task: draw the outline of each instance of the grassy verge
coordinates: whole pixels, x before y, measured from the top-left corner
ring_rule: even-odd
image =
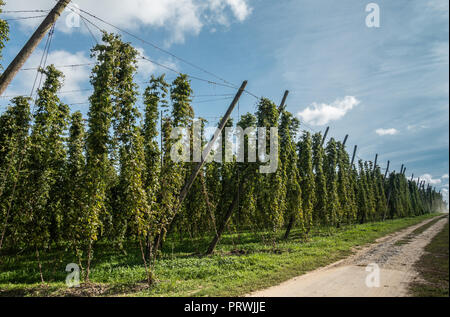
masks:
[[[273,285],[341,259],[351,254],[353,248],[370,243],[380,237],[418,223],[437,214],[363,224],[344,226],[338,229],[322,228],[314,230],[307,241],[301,241],[299,233],[294,229],[289,240],[278,243],[275,248],[272,244],[264,242],[261,234],[251,233],[230,234],[223,237],[215,255],[207,257],[198,255],[198,251],[206,249],[209,239],[199,239],[187,241],[169,240],[165,243],[164,256],[157,261],[154,272],[159,280],[151,289],[145,287],[145,271],[137,244],[129,242],[126,246],[127,254],[120,253],[109,245],[102,243],[96,244],[90,284],[77,289],[68,289],[64,283],[67,274],[64,269],[68,263],[77,262],[70,252],[56,249],[49,252],[42,252],[43,274],[47,282],[45,286],[40,285],[38,266],[33,253],[11,254],[2,257],[0,265],[0,296],[181,296],[238,296]]]
[[[415,265],[415,267],[424,281],[413,283],[410,287],[412,294],[417,297],[449,297],[449,226],[448,221],[443,230],[437,234],[427,247],[425,249],[426,253],[421,258]]]

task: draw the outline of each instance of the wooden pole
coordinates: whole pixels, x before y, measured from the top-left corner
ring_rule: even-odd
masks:
[[[414,173],[412,173],[411,179],[411,183],[413,181],[414,177]]]
[[[289,94],[289,92],[290,91],[286,90],[283,97],[282,101],[278,109],[280,114],[281,114],[281,112],[285,109],[285,105],[287,98]]]
[[[389,190],[387,200],[386,206],[383,218],[383,220],[384,222],[387,214],[387,209],[388,211],[391,195],[392,189],[390,186]]]
[[[392,190],[392,186],[393,185],[389,186],[388,196],[387,198],[385,211],[383,217],[383,221],[385,221],[386,216],[390,201]],[[383,184],[384,186],[385,182],[389,169],[390,165],[390,161],[388,159],[385,175],[383,179]],[[394,172],[395,174],[395,171]]]
[[[161,168],[163,165],[163,133],[163,111],[161,111],[160,118],[160,126],[161,130],[160,137],[160,148],[161,158],[160,156],[161,162]]]
[[[242,189],[244,185],[242,182],[238,187],[238,191],[236,195],[235,195],[231,204],[228,209],[224,219],[217,230],[216,234],[210,244],[206,253],[206,255],[211,255],[214,251],[224,231],[229,220],[230,219],[234,209],[238,207],[239,199],[239,194]]]
[[[228,222],[232,215],[234,210],[239,206],[239,200],[240,194],[243,189],[245,181],[242,184],[239,179],[238,189],[230,206],[229,207],[225,216],[219,227],[216,231],[216,234],[210,244],[207,251],[206,250],[206,255],[211,255],[214,251],[225,229]],[[284,94],[283,98],[279,107],[279,112],[283,111],[285,107],[285,103],[289,93],[287,89]]]
[[[403,174],[403,170],[404,164],[401,165],[400,174]]]
[[[344,139],[343,144],[343,146],[345,146],[348,139],[349,135],[347,134]]]
[[[221,135],[223,130],[231,115],[231,114],[244,91],[248,81],[244,81],[234,99],[230,105],[218,128],[217,132],[212,139],[208,144],[205,150],[201,160],[192,173],[190,177],[185,184],[180,193],[178,200],[178,205],[175,210],[174,215],[176,215],[183,202],[187,195],[195,179],[206,161],[206,159],[209,155],[214,145],[217,140]]]
[[[390,161],[388,159],[386,171],[384,177],[386,179],[389,169],[390,165]]]
[[[329,132],[330,127],[327,127],[322,140],[322,147],[324,144],[326,139]]]
[[[357,149],[357,145],[355,145],[354,149],[351,163],[351,167],[353,167],[354,162],[356,154]]]
[[[56,5],[50,12],[25,45],[15,58],[9,65],[5,71],[0,78],[0,95],[2,95],[5,91],[18,72],[23,66],[27,60],[45,36],[51,27],[58,19],[64,10],[70,2],[70,0],[60,0]]]
[[[377,170],[376,169],[378,159],[378,155],[377,153],[375,157],[373,171]]]

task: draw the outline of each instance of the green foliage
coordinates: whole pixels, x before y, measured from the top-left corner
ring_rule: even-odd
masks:
[[[326,156],[324,160],[324,170],[326,178],[327,190],[327,199],[326,206],[328,223],[333,226],[335,226],[339,224],[342,218],[342,207],[341,209],[338,193],[338,182],[337,184],[338,176],[336,170],[337,170],[338,158],[338,150],[336,142],[332,137],[328,143],[326,149]]]
[[[16,198],[20,197],[17,193],[18,184],[23,180],[23,176],[24,159],[29,141],[28,133],[30,126],[31,116],[29,103],[31,98],[17,97],[11,100],[12,105],[0,116],[0,211],[1,218],[0,225],[0,251],[2,248],[6,235],[18,245],[23,241],[23,237],[17,234],[18,229],[21,228],[21,209],[18,203],[14,204]]]
[[[85,214],[86,206],[86,192],[84,186],[84,182],[86,175],[86,159],[84,153],[85,140],[86,136],[83,119],[81,112],[75,112],[71,117],[71,122],[69,131],[68,146],[68,158],[65,167],[65,173],[64,177],[65,183],[64,207],[65,211],[64,228],[64,237],[70,244],[72,249],[74,249],[79,259],[80,259],[86,246],[83,242],[90,238],[86,231],[88,219]]]
[[[46,77],[43,87],[39,89],[36,104],[37,109],[34,115],[34,123],[31,133],[25,164],[27,174],[21,185],[22,218],[24,223],[24,229],[23,235],[30,245],[39,248],[47,247],[51,240],[60,241],[64,214],[63,205],[64,181],[63,183],[66,154],[64,133],[68,124],[69,108],[58,99],[57,92],[61,89],[63,74],[52,65],[41,71]]]
[[[357,210],[355,193],[354,186],[354,181],[351,168],[348,154],[345,149],[345,147],[340,141],[337,144],[338,157],[337,164],[338,172],[337,187],[337,192],[339,200],[340,210],[339,208],[338,226],[341,223],[353,223],[356,219]]]
[[[314,209],[315,211],[313,219],[315,223],[320,224],[326,225],[330,223],[329,214],[327,210],[328,193],[327,192],[326,177],[324,173],[324,150],[322,146],[322,135],[319,133],[315,133],[312,138],[313,156],[313,165],[315,176],[315,197],[316,197]]]
[[[300,142],[298,144],[299,159],[298,162],[298,169],[300,177],[300,186],[302,190],[302,198],[303,220],[307,234],[314,225],[313,220],[314,208],[316,204],[315,181],[315,177],[313,169],[312,140],[310,132],[305,131]]]
[[[257,211],[259,215],[259,223],[270,228],[275,233],[282,225],[284,221],[284,213],[286,206],[286,185],[283,181],[283,172],[279,161],[277,170],[275,173],[265,174],[260,174],[256,176],[257,182]],[[263,98],[259,101],[256,115],[258,127],[267,129],[266,138],[266,153],[263,154],[270,153],[270,127],[278,127],[278,121],[279,115],[277,107],[273,102],[265,98]],[[260,158],[263,153],[258,153]],[[258,139],[258,144],[262,141]],[[280,160],[280,156],[278,154],[278,160]]]
[[[305,228],[302,200],[301,180],[298,168],[298,156],[296,150],[296,146],[293,139],[297,130],[295,124],[292,114],[284,110],[281,115],[279,131],[280,137],[280,146],[283,151],[280,151],[281,173],[285,189],[285,220],[292,222],[288,225],[293,225],[293,222],[297,222],[303,232]]]
[[[0,59],[1,61],[3,57],[2,52],[5,46],[5,44],[9,39],[9,26],[6,20],[0,19]],[[2,6],[6,5],[5,4],[3,0],[0,0],[0,15],[2,12]],[[0,65],[0,71],[2,68],[1,63]],[[1,76],[1,72],[0,74]]]

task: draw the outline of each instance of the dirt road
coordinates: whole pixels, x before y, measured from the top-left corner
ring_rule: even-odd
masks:
[[[408,284],[419,276],[414,270],[413,265],[423,254],[424,248],[443,227],[448,220],[446,215],[421,233],[415,235],[411,233],[416,229],[435,219],[430,219],[396,233],[380,238],[373,244],[356,252],[353,256],[325,267],[287,281],[279,285],[250,294],[251,297],[387,297],[408,296]],[[377,269],[373,262],[379,267],[379,275],[377,280]]]

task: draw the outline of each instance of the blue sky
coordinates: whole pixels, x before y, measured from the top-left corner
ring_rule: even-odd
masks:
[[[245,79],[249,81],[248,90],[258,96],[265,96],[279,103],[285,89],[290,91],[287,109],[301,118],[302,128],[322,131],[330,125],[330,135],[340,140],[349,133],[348,147],[350,151],[356,143],[359,147],[358,156],[371,161],[378,152],[381,167],[390,159],[393,169],[399,170],[402,163],[406,165],[408,175],[422,176],[434,186],[448,193],[449,141],[449,92],[448,88],[449,38],[449,9],[447,0],[404,0],[374,1],[380,7],[380,28],[368,28],[365,23],[367,13],[364,8],[372,1],[354,0],[341,1],[259,0],[130,0],[101,0],[97,1],[79,0],[77,4],[83,9],[145,39],[202,68],[238,86]],[[48,61],[59,65],[91,63],[88,52],[94,41],[83,24],[78,28],[67,28],[66,23],[67,12],[58,22]],[[229,103],[228,96],[234,90],[192,79],[195,94],[202,96],[194,99],[195,113],[215,122],[225,111]],[[221,83],[220,79],[203,72],[124,34],[124,39],[131,42],[142,51],[145,56],[183,72]],[[11,21],[11,39],[4,51],[3,65],[7,65],[24,43],[41,19]],[[67,77],[64,92],[89,88],[89,66],[62,69]],[[22,71],[4,95],[29,94],[35,74],[35,71]],[[53,0],[7,0],[6,10],[50,9],[54,4]],[[136,81],[143,82],[153,73],[160,73],[165,70],[142,60]],[[255,110],[256,98],[245,94],[233,116]],[[87,101],[89,91],[62,94],[66,103],[81,103]],[[42,44],[25,67],[37,67],[42,51]],[[3,18],[38,15],[43,13],[2,14]],[[87,113],[88,104],[76,104],[70,108]],[[0,106],[7,105],[7,98],[0,98]],[[99,27],[106,27],[100,22],[91,18]],[[91,26],[95,36],[99,39],[99,32]],[[168,78],[173,79],[175,74],[167,71]]]

